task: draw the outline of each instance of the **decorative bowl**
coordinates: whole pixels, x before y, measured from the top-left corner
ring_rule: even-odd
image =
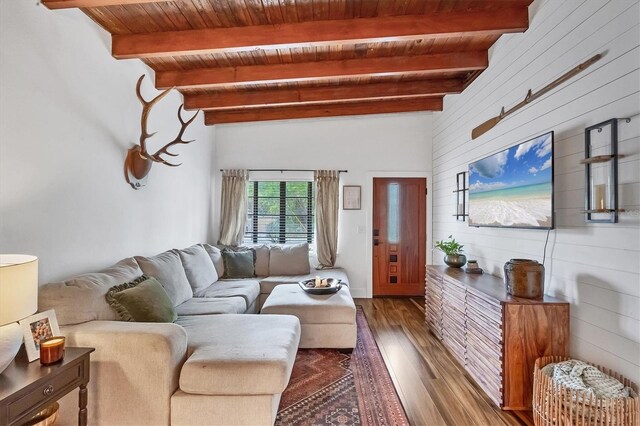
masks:
[[[460,268],[464,266],[466,262],[466,256],[462,254],[456,254],[454,255],[450,254],[452,255],[447,255],[444,257],[444,261],[449,267],[456,268]]]
[[[315,279],[304,280],[299,282],[300,287],[306,292],[310,294],[318,295],[327,294],[332,294],[338,292],[341,288],[343,284],[342,284],[341,280],[332,278],[327,278],[329,286],[327,287],[315,287]]]
[[[52,426],[56,421],[58,416],[59,404],[56,402],[44,409],[35,415],[24,424],[24,426]]]

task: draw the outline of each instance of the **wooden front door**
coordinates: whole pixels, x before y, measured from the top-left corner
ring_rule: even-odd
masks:
[[[373,296],[393,295],[406,296],[423,296],[425,283],[426,245],[426,178],[374,178],[373,193]]]

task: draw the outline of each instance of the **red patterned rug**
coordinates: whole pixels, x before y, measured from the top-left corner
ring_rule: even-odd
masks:
[[[409,425],[407,418],[362,309],[358,307],[357,314],[358,337],[356,347],[351,355],[344,354],[336,350],[324,349],[302,349],[298,351],[290,382],[282,397],[276,421],[277,426],[354,425],[370,426],[379,425]]]

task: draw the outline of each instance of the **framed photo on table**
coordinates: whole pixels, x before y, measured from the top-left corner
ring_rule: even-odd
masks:
[[[54,310],[48,310],[31,316],[19,321],[23,331],[25,346],[29,362],[35,361],[40,358],[40,343],[42,340],[56,336],[60,336],[60,332],[56,317]]]
[[[361,186],[349,185],[345,185],[343,188],[343,210],[361,210]]]

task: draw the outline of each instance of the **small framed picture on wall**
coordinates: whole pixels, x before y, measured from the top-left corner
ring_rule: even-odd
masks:
[[[23,331],[25,346],[29,362],[39,359],[40,355],[40,341],[56,336],[60,336],[60,332],[56,317],[54,310],[48,310],[31,316],[19,321]]]
[[[345,185],[343,188],[343,210],[361,210],[361,186],[349,185]]]

